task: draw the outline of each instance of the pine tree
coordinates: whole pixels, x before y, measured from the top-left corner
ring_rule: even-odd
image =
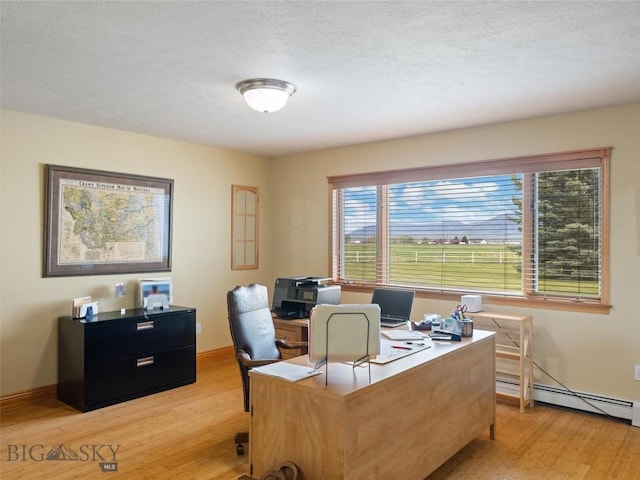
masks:
[[[542,274],[548,278],[554,278],[571,280],[584,279],[598,280],[600,228],[599,207],[599,180],[598,171],[594,169],[577,170],[541,173],[537,175],[538,209],[538,264]]]

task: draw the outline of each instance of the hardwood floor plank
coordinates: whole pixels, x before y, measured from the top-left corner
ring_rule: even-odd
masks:
[[[249,472],[248,456],[237,456],[233,439],[236,432],[248,430],[249,415],[243,411],[242,391],[237,365],[230,352],[199,357],[197,383],[86,413],[81,413],[49,396],[41,394],[2,402],[0,477],[4,480],[67,480],[101,478],[172,480],[231,480]],[[475,439],[429,476],[426,480],[619,480],[640,479],[640,429],[616,420],[537,404],[522,414],[515,403],[498,401],[496,440],[490,440],[487,433]],[[49,461],[44,458],[50,450],[61,445],[74,450],[82,460]],[[102,473],[98,463],[114,459],[109,448],[116,449],[117,473],[112,476]],[[430,452],[415,452],[426,456]],[[253,472],[258,478],[263,472]]]

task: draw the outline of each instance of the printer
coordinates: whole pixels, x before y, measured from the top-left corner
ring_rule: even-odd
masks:
[[[312,308],[318,304],[340,304],[341,287],[338,285],[328,285],[325,283],[331,279],[329,278],[302,276],[300,277],[289,277],[276,279],[273,297],[273,301],[272,310],[278,317],[287,319],[302,318],[308,317]]]

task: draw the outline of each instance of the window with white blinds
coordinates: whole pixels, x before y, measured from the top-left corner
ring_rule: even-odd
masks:
[[[611,147],[591,150],[403,170],[370,173],[329,178],[332,206],[332,275],[339,283],[409,287],[418,291],[455,294],[470,293],[555,304],[572,303],[603,305],[608,303],[608,169]]]

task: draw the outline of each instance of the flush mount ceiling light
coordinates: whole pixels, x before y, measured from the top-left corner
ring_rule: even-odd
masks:
[[[285,106],[289,98],[296,90],[296,85],[282,80],[265,78],[256,78],[242,81],[236,84],[236,88],[244,97],[247,104],[252,108],[257,111],[265,113],[270,113],[279,110]]]

